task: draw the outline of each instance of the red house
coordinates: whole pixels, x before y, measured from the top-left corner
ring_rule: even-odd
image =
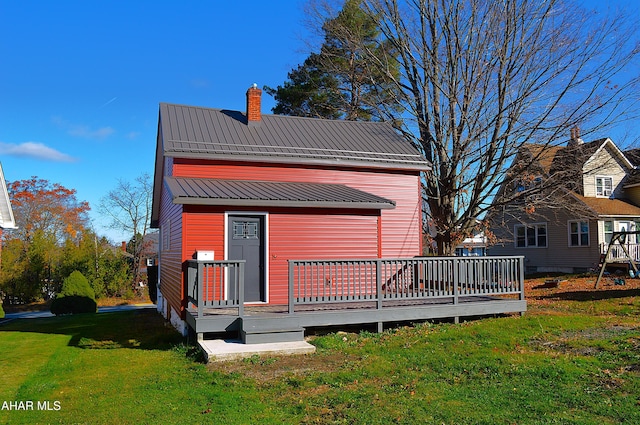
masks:
[[[430,163],[387,123],[340,121],[260,114],[261,90],[254,86],[247,91],[247,111],[243,112],[161,103],[160,107],[155,168],[152,227],[160,228],[158,309],[179,329],[186,333],[188,325],[198,333],[231,330],[240,331],[245,342],[261,342],[260,338],[248,341],[252,325],[247,309],[288,307],[289,327],[296,330],[294,338],[299,338],[305,325],[294,311],[293,299],[312,301],[370,299],[371,292],[380,292],[382,272],[378,271],[378,287],[354,289],[353,271],[331,269],[314,283],[327,293],[305,296],[292,286],[292,272],[300,260],[330,260],[359,259],[375,265],[375,260],[385,258],[412,258],[421,254],[421,200],[420,173],[429,170]],[[374,272],[359,271],[360,276],[376,276]],[[208,307],[217,307],[214,313],[207,315]],[[280,329],[285,325],[273,323],[272,327]],[[367,318],[372,322],[381,322],[380,318]],[[319,262],[312,273],[319,273]]]

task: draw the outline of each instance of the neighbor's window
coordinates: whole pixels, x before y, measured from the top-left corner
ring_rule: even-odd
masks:
[[[588,221],[569,221],[569,246],[589,246],[589,225]]]
[[[607,197],[611,196],[612,192],[612,177],[596,177],[596,196],[600,196]]]
[[[545,223],[537,223],[539,224],[521,225],[515,225],[515,241],[516,247],[547,247],[547,227]]]
[[[613,232],[613,230],[614,226],[613,221],[604,221],[604,239],[607,244],[611,243]]]

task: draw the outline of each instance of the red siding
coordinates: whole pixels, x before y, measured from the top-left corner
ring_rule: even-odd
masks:
[[[183,305],[182,301],[183,295],[182,263],[183,259],[182,252],[182,232],[183,228],[182,217],[182,205],[176,205],[171,203],[168,192],[163,188],[161,197],[160,218],[160,230],[161,234],[160,247],[160,289],[168,305],[181,315],[183,315]],[[171,314],[170,308],[167,314]]]
[[[175,176],[248,180],[330,183],[347,185],[395,201],[397,208],[385,210],[355,210],[303,208],[236,208],[188,206],[165,205],[168,195],[163,191],[161,223],[171,216],[172,231],[180,231],[182,248],[177,257],[172,250],[168,270],[162,266],[162,292],[173,307],[181,306],[182,282],[180,265],[198,250],[214,250],[216,259],[226,259],[224,233],[224,211],[266,213],[268,230],[268,290],[270,303],[277,304],[287,303],[288,259],[329,259],[395,257],[408,257],[420,254],[420,214],[419,177],[418,172],[382,172],[374,170],[329,169],[266,165],[262,166],[236,163],[215,164],[199,161],[175,159],[168,172]]]
[[[323,214],[302,214],[293,211],[284,213],[274,213],[269,215],[269,284],[270,302],[276,304],[287,303],[288,277],[288,260],[364,258],[376,258],[378,249],[377,244],[377,216],[368,216],[335,214],[331,215]]]
[[[420,255],[421,217],[419,190],[419,174],[415,172],[389,172],[341,169],[305,168],[272,165],[222,164],[211,165],[203,161],[183,160],[176,160],[174,170],[176,176],[246,180],[327,183],[342,184],[392,200],[396,202],[396,209],[382,210],[382,257],[408,257]]]
[[[216,260],[224,259],[224,216],[223,212],[217,212],[205,211],[201,208],[196,208],[185,206],[184,220],[185,232],[183,246],[183,260],[191,259],[196,251],[214,251]]]

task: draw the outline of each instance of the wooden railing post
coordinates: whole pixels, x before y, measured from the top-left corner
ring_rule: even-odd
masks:
[[[519,289],[520,293],[519,298],[521,300],[525,300],[524,281],[524,258],[522,255],[518,260],[518,265],[519,269],[518,273],[519,277]]]
[[[289,314],[294,314],[294,262],[288,259],[288,310]]]
[[[202,317],[203,313],[203,303],[204,295],[201,293],[203,285],[201,285],[201,281],[204,275],[203,273],[204,267],[202,263],[199,260],[197,263],[197,273],[195,283],[197,289],[193,292],[196,294],[197,300],[196,298],[198,313],[198,318]]]
[[[376,263],[376,288],[377,308],[378,310],[382,309],[383,305],[382,300],[383,300],[382,281],[382,260],[377,258]]]
[[[458,288],[459,282],[458,263],[458,259],[453,259],[452,263],[453,273],[453,283],[454,295],[453,304],[456,305],[458,304],[459,290],[459,286]]]
[[[238,262],[233,265],[238,268],[237,278],[238,282],[237,281],[238,287],[238,314],[241,318],[244,313],[244,301],[245,297],[244,292],[244,268],[245,264],[244,260]]]

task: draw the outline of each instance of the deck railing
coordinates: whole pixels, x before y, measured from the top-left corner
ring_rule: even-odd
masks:
[[[187,298],[188,302],[196,307],[198,312],[198,317],[203,316],[203,310],[207,308],[238,308],[238,315],[242,316],[244,307],[244,274],[245,260],[226,260],[218,261],[188,260],[186,264],[186,276]]]
[[[384,301],[398,299],[452,298],[454,304],[458,303],[460,296],[518,295],[520,299],[524,299],[524,257],[429,257],[405,259],[378,259],[313,261],[307,260],[289,261],[289,312],[294,313],[296,304],[313,304],[370,301],[376,301],[378,308],[382,308]]]
[[[460,297],[515,295],[524,301],[524,257],[427,257],[400,259],[309,260],[289,260],[288,283],[288,312],[295,313],[295,306],[305,304],[372,302],[380,309],[386,301],[437,298],[451,298],[453,304],[458,304]],[[239,317],[244,313],[244,273],[245,261],[204,261],[190,260],[185,263],[187,299],[191,307],[197,308],[198,317],[202,317],[204,309],[237,308]]]

